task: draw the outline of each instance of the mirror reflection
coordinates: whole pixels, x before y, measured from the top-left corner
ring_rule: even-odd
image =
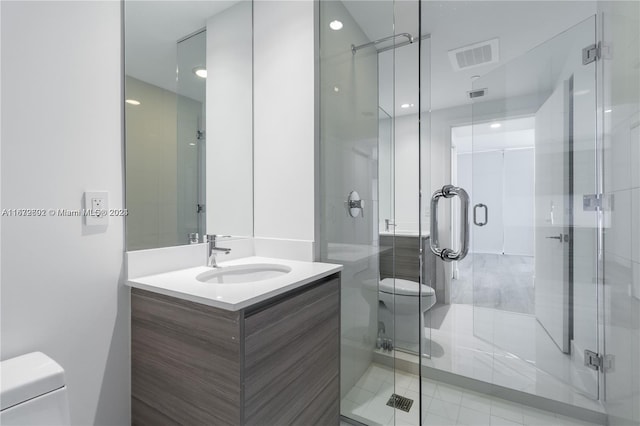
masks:
[[[127,251],[189,244],[196,232],[201,242],[205,233],[247,236],[253,234],[252,140],[252,1],[128,1],[124,2],[125,26],[125,119],[126,159]]]

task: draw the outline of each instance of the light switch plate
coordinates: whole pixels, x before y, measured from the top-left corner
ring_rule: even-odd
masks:
[[[109,215],[108,192],[103,191],[84,192],[84,206],[85,226],[107,226],[109,222]]]

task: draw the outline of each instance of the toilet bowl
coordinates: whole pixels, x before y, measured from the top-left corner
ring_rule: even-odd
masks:
[[[61,426],[70,424],[68,399],[64,376],[64,371],[60,365],[46,355],[40,352],[34,352],[0,362],[0,373],[2,377],[0,384],[0,424],[9,426],[36,425]]]
[[[412,353],[419,353],[419,335],[423,339],[425,338],[424,327],[424,315],[436,302],[436,297],[434,289],[424,284],[421,285],[421,292],[419,292],[419,286],[417,282],[401,279],[386,278],[381,281],[379,286],[380,320],[384,325],[386,337],[392,337],[394,348]],[[418,312],[420,299],[421,299],[420,314]]]

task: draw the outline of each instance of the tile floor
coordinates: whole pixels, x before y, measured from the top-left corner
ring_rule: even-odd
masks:
[[[424,365],[481,381],[541,396],[595,411],[604,411],[600,403],[584,395],[594,395],[597,390],[597,379],[583,374],[574,376],[571,358],[560,352],[533,316],[525,314],[461,304],[437,305],[430,310],[431,320],[427,322],[426,335],[429,340],[431,359],[423,359]]]
[[[423,425],[438,426],[470,425],[493,426],[503,425],[528,426],[586,426],[594,424],[535,409],[525,406],[425,378],[422,385]],[[369,425],[419,425],[419,376],[393,370],[379,364],[372,364],[356,384],[341,401],[341,415]],[[409,413],[393,409],[385,404],[393,392],[415,400]]]

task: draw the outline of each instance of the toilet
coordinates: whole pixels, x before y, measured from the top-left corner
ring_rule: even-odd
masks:
[[[418,282],[401,279],[386,278],[380,281],[379,290],[379,297],[380,307],[379,311],[380,321],[384,324],[386,336],[392,338],[394,348],[408,352],[417,354],[419,349],[418,338],[419,334],[424,340],[424,315],[436,302],[436,295],[434,289],[424,284],[421,285],[421,296],[419,292]],[[422,298],[421,315],[418,315],[419,298]]]
[[[69,425],[70,421],[67,389],[65,385],[64,370],[59,364],[41,352],[34,352],[0,362],[0,374],[2,378],[0,382],[0,424],[4,426],[42,425],[53,426]]]

